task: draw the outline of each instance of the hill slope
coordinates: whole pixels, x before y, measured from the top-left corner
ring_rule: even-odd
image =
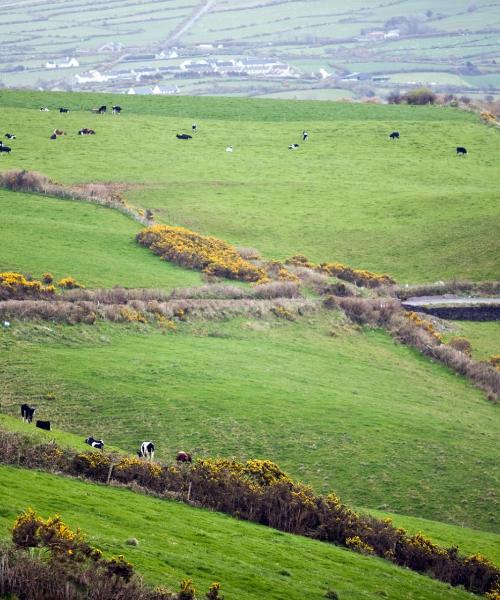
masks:
[[[154,439],[160,457],[168,458],[182,448],[200,455],[268,458],[321,491],[334,491],[351,504],[420,516],[496,531],[497,453],[491,451],[498,433],[495,407],[465,381],[405,347],[397,347],[387,335],[377,331],[352,332],[336,317],[317,316],[290,323],[236,319],[226,322],[192,322],[167,335],[150,327],[98,325],[92,326],[42,326],[17,323],[2,335],[0,354],[4,367],[3,411],[18,413],[18,404],[24,400],[32,402],[59,427],[86,436],[104,437],[107,442],[133,452],[144,439]],[[55,400],[43,399],[48,392],[55,394]]]
[[[44,516],[57,512],[73,528],[80,527],[92,542],[111,554],[124,554],[151,583],[163,583],[175,589],[181,577],[190,577],[201,590],[215,580],[221,581],[226,600],[252,600],[265,597],[274,600],[302,600],[304,596],[316,600],[324,598],[327,589],[335,589],[343,600],[358,600],[383,597],[400,600],[472,599],[471,595],[405,569],[400,569],[383,560],[363,556],[337,547],[232,519],[222,515],[172,502],[138,495],[127,490],[105,487],[46,474],[0,466],[0,489],[4,502],[0,513],[1,537],[6,537],[7,530],[18,513],[30,506]],[[131,537],[139,539],[139,547],[130,547],[124,542]]]

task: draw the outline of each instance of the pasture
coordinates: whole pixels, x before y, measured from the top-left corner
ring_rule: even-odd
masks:
[[[171,459],[179,449],[199,455],[270,458],[295,477],[313,485],[320,492],[334,491],[350,504],[498,531],[498,504],[494,494],[498,484],[497,454],[490,452],[498,435],[497,407],[462,379],[405,347],[397,346],[387,335],[377,331],[355,331],[336,315],[305,317],[293,324],[276,319],[259,321],[240,319],[179,324],[176,332],[165,334],[148,326],[101,325],[89,326],[40,325],[16,322],[1,334],[0,359],[3,365],[2,411],[17,415],[22,400],[38,406],[40,418],[49,418],[57,428],[84,436],[101,437],[110,444],[133,452],[144,439],[154,439],[159,458]]]
[[[181,286],[195,285],[200,282],[199,274],[159,261],[146,249],[135,243],[134,237],[142,226],[128,217],[108,208],[88,203],[0,190],[0,236],[2,240],[2,250],[0,258],[0,270],[11,270],[29,273],[38,278],[45,272],[52,272],[56,281],[69,275],[87,287],[155,287],[165,289]]]
[[[335,260],[377,272],[387,272],[401,282],[423,282],[454,278],[488,279],[497,276],[497,257],[499,251],[497,197],[500,152],[499,133],[478,123],[474,115],[440,107],[372,106],[303,101],[245,100],[222,98],[119,98],[125,112],[118,117],[95,115],[78,109],[119,101],[111,96],[71,95],[65,99],[72,112],[66,115],[38,112],[38,104],[62,105],[62,96],[29,94],[1,92],[5,129],[18,133],[10,156],[1,156],[0,168],[31,168],[67,184],[94,181],[127,183],[133,187],[124,194],[134,206],[152,209],[158,221],[179,225],[222,238],[238,246],[256,246],[267,258],[284,258],[301,253],[318,262]],[[189,130],[195,120],[200,128],[194,140],[178,141],[174,134]],[[300,141],[302,129],[308,129],[311,138],[296,153],[287,151],[289,143]],[[95,128],[98,134],[84,140],[75,134],[81,126]],[[50,142],[48,136],[56,126],[69,132],[67,137]],[[467,146],[470,155],[464,160],[455,156],[456,145]],[[397,127],[402,137],[397,143],[388,141],[388,133]],[[224,150],[230,144],[236,149],[229,157]]]
[[[0,492],[4,501],[0,510],[0,538],[6,538],[16,516],[30,505],[45,518],[57,511],[71,528],[79,527],[92,543],[103,549],[108,556],[123,554],[150,583],[163,584],[177,591],[180,578],[190,577],[198,590],[206,590],[213,581],[220,581],[226,600],[254,600],[258,598],[301,600],[306,596],[313,600],[322,600],[328,588],[337,591],[343,600],[366,600],[380,596],[398,600],[470,600],[470,594],[405,569],[401,569],[381,559],[363,556],[335,546],[291,535],[178,503],[136,494],[127,490],[107,487],[41,473],[0,466]],[[126,539],[136,537],[140,544],[134,548],[125,544]],[[226,557],[230,547],[231,559]]]

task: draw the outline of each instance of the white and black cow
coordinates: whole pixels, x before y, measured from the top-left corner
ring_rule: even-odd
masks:
[[[197,132],[197,125],[198,124],[194,123],[192,125],[192,132],[195,133]]]
[[[68,113],[70,112],[68,108],[62,107],[60,107],[59,110],[60,113]]]
[[[182,133],[184,134],[176,134],[176,138],[179,139],[185,140],[192,139],[192,136],[188,134]]]
[[[459,155],[467,155],[468,153],[467,149],[464,147],[456,147],[456,154]]]
[[[141,445],[139,453],[138,451],[138,456],[142,458],[145,458],[149,460],[154,460],[154,455],[155,447],[153,442],[147,441],[149,442],[143,442]]]
[[[288,146],[288,149],[293,150],[295,150],[299,148],[299,144],[293,143]]]
[[[87,444],[94,448],[103,450],[102,449],[104,448],[104,443],[102,439],[96,439],[91,436],[84,440]]]
[[[50,109],[47,107],[41,107],[40,110],[42,112],[49,112]]]
[[[22,404],[21,407],[21,414],[23,422],[31,423],[33,419],[36,409],[35,407],[31,407],[27,404]]]
[[[10,133],[6,133],[5,136],[6,138],[11,140],[12,139],[16,139],[16,136],[14,134]]]
[[[36,423],[36,427],[42,429],[42,430],[51,431],[51,425],[50,421],[41,420],[37,420]]]
[[[117,114],[121,113],[122,109],[121,106],[117,105],[113,105],[115,106],[112,106],[112,112],[113,114]]]
[[[309,135],[307,131],[303,131],[302,137],[303,141],[306,141],[307,140]]]

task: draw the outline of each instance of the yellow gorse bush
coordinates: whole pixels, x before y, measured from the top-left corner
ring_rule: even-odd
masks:
[[[30,295],[34,296],[43,295],[52,295],[56,292],[54,286],[50,285],[44,285],[41,281],[33,279],[27,279],[23,274],[15,272],[0,272],[0,297],[15,297],[21,295]]]
[[[488,360],[488,362],[498,370],[500,370],[500,354],[496,354],[498,355],[492,355]]]
[[[442,336],[439,334],[432,323],[424,319],[416,312],[412,311],[405,313],[405,317],[417,326],[423,329],[432,335],[437,341],[442,342],[443,340]]]
[[[251,282],[258,282],[266,278],[265,271],[242,258],[234,247],[223,241],[213,237],[203,236],[186,228],[163,225],[154,225],[139,232],[136,239],[139,243],[149,248],[163,259],[185,267],[202,271],[208,274],[236,280]]]
[[[310,261],[304,255],[296,255],[286,261],[290,265],[305,267],[328,275],[336,277],[355,284],[359,286],[372,288],[384,285],[391,285],[396,282],[388,274],[379,274],[366,270],[354,269],[342,263],[336,262],[316,264]]]
[[[86,287],[78,282],[72,277],[65,277],[58,281],[57,284],[59,287],[67,289],[83,289]]]

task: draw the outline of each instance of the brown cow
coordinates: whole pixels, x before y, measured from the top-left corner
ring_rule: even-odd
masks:
[[[186,452],[182,451],[181,451],[179,452],[178,452],[176,457],[176,461],[184,463],[185,462],[192,463],[192,458],[190,454]]]

